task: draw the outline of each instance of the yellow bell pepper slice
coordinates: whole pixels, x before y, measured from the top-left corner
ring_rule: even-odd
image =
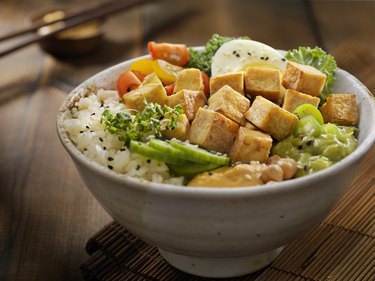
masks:
[[[179,72],[184,69],[182,68],[184,67],[177,66],[169,63],[163,60],[154,60],[152,64],[153,71],[159,78],[163,83],[168,85],[172,83],[176,80],[178,72]]]
[[[149,59],[141,59],[136,61],[130,66],[130,70],[134,71],[132,70],[138,71],[145,75],[147,75],[153,72],[153,60]]]

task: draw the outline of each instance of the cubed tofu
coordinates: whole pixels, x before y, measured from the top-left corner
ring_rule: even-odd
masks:
[[[221,114],[204,108],[199,108],[195,118],[192,123],[189,134],[189,141],[194,144],[197,144],[207,149],[210,149],[219,152],[228,154],[232,146],[237,132],[239,128],[239,125],[227,118]]]
[[[179,91],[184,89],[189,90],[200,91],[204,91],[204,87],[202,75],[200,69],[191,68],[189,69],[185,69],[179,72],[177,76],[174,92],[175,93],[179,92]]]
[[[289,112],[270,101],[266,99],[261,96],[257,96],[247,113],[245,115],[246,119],[262,130],[268,133],[273,137],[279,141],[290,135],[296,124],[298,120],[297,116]]]
[[[289,112],[293,112],[299,105],[306,104],[306,103],[314,105],[316,107],[318,107],[320,100],[318,97],[314,97],[310,95],[304,94],[295,90],[287,89],[284,97],[283,108]]]
[[[161,81],[158,76],[154,73],[152,73],[148,74],[144,79],[143,78],[142,85],[150,84],[154,83],[159,84],[163,86],[162,82]]]
[[[210,93],[211,97],[214,94],[224,86],[227,85],[229,86],[236,91],[241,94],[244,95],[244,76],[243,72],[236,72],[232,73],[229,73],[221,75],[218,75],[210,78]]]
[[[355,95],[351,94],[332,94],[328,96],[326,101],[321,108],[321,110],[325,123],[327,122],[345,126],[350,126],[357,125],[359,121],[358,112],[358,107]]]
[[[243,124],[245,120],[244,115],[250,107],[250,101],[245,97],[227,85],[225,85],[218,91],[208,99],[208,109],[222,114],[233,121],[241,125]]]
[[[190,122],[195,118],[196,113],[200,107],[202,107],[207,103],[207,99],[203,91],[181,90],[180,91],[172,95],[167,97],[167,105],[171,107],[176,106],[174,105],[180,104],[182,107],[187,117]]]
[[[245,74],[245,92],[249,95],[253,97],[260,95],[261,96],[276,103],[281,103],[283,97],[283,93],[281,90],[280,71],[276,69],[272,69],[256,67],[247,67]]]
[[[187,140],[190,128],[190,124],[188,119],[186,115],[184,114],[180,114],[178,118],[178,120],[177,125],[175,129],[166,129],[162,131],[161,132],[163,136],[164,137],[170,139],[175,138],[183,141]]]
[[[166,104],[167,98],[166,92],[163,86],[157,83],[153,83],[149,84],[143,85],[138,88],[134,90],[129,92],[122,97],[125,104],[128,108],[137,110],[142,111],[145,107],[145,99],[149,103],[157,103],[161,105]]]
[[[313,96],[319,96],[325,84],[326,79],[326,75],[317,69],[311,66],[299,64],[294,62],[288,62],[282,78],[282,84],[286,89],[290,89],[294,90]]]
[[[269,156],[270,150],[272,146],[272,137],[268,134],[258,131],[249,129],[244,127],[240,127],[237,133],[237,135],[229,155],[232,163],[241,162],[249,162],[253,161],[266,162]]]
[[[243,125],[243,127],[253,130],[259,130],[259,128],[258,128],[253,124],[247,120],[245,118],[245,121]]]

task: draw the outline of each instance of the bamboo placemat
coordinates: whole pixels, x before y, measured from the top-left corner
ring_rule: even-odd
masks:
[[[241,277],[221,280],[243,281],[304,280],[316,281],[321,280],[338,281],[358,280],[375,281],[375,146],[362,162],[361,173],[351,187],[325,220],[295,241],[288,245],[272,264],[264,269],[252,274]],[[208,278],[200,278],[182,272],[168,265],[158,252],[156,248],[142,241],[131,234],[116,222],[112,222],[97,233],[87,243],[86,250],[91,255],[89,259],[79,267],[86,280],[101,280],[119,281],[130,280],[191,281],[212,280]],[[340,47],[334,54],[339,66],[355,74],[374,92],[375,80],[372,75],[375,70],[375,58],[373,50],[366,50],[358,42],[348,42]]]

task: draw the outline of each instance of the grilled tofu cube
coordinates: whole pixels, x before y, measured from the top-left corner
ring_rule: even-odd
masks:
[[[258,128],[253,124],[247,120],[245,118],[245,121],[243,125],[243,127],[253,130],[259,130],[259,128]]]
[[[167,97],[167,105],[171,107],[176,106],[174,105],[180,104],[182,107],[187,117],[190,122],[195,118],[196,113],[200,107],[202,107],[206,104],[207,100],[206,96],[205,96],[204,92],[200,91],[185,90],[181,90],[175,94],[172,95]]]
[[[247,67],[245,74],[245,92],[251,96],[254,97],[259,95],[263,97],[276,103],[281,103],[283,96],[283,92],[281,89],[280,73],[279,70],[273,69],[262,68],[254,67]]]
[[[154,83],[159,84],[163,86],[162,82],[159,78],[155,73],[151,73],[146,76],[145,77],[142,82],[142,85],[150,84]]]
[[[306,104],[306,103],[314,105],[316,107],[318,107],[320,100],[318,97],[314,97],[300,92],[289,89],[285,93],[283,105],[282,107],[286,110],[290,112],[293,112],[299,105]]]
[[[244,115],[250,107],[250,101],[245,97],[227,85],[225,85],[218,91],[208,99],[208,109],[222,114],[233,121],[241,125],[243,124],[245,120]]]
[[[128,108],[135,109],[141,112],[145,107],[145,99],[149,103],[157,103],[161,105],[166,104],[167,98],[166,92],[163,86],[157,83],[153,83],[149,84],[143,85],[138,88],[134,90],[129,92],[122,97],[125,104]]]
[[[222,115],[216,112],[202,108],[199,108],[195,118],[192,123],[189,134],[189,141],[194,144],[197,144],[207,149],[210,149],[219,152],[228,154],[232,146],[237,132],[239,128],[239,125]]]
[[[178,120],[177,125],[175,129],[166,129],[162,131],[161,132],[163,137],[170,139],[175,138],[179,139],[184,141],[187,140],[190,128],[190,124],[188,119],[186,115],[184,114],[180,114],[178,118]]]
[[[240,127],[237,133],[237,135],[229,155],[231,159],[232,163],[241,162],[248,162],[253,161],[266,162],[268,158],[272,144],[272,139],[270,135],[259,131],[249,129],[244,127]]]
[[[189,69],[185,69],[179,72],[177,76],[174,92],[175,93],[179,92],[179,91],[184,89],[189,90],[200,91],[204,91],[204,87],[202,75],[200,69],[191,68]]]
[[[234,90],[243,95],[244,95],[244,75],[241,71],[237,73],[231,73],[220,75],[215,76],[210,78],[210,93],[211,97],[214,94],[224,86],[227,85],[231,87]]]
[[[348,126],[357,125],[359,121],[358,112],[358,107],[355,95],[351,94],[332,94],[328,96],[326,101],[321,108],[321,110],[325,123],[329,122],[334,123],[339,125]]]
[[[299,64],[294,62],[288,62],[282,78],[282,84],[285,88],[294,90],[313,96],[319,96],[325,84],[326,79],[326,75],[317,69],[311,66]]]
[[[298,117],[266,99],[261,96],[257,96],[247,113],[245,115],[246,119],[262,130],[268,133],[273,137],[280,141],[286,137],[291,133],[295,126],[298,120]]]

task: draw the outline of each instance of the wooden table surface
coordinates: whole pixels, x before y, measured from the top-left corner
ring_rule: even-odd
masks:
[[[247,35],[255,40],[264,42],[280,49],[289,49],[299,46],[321,46],[330,52],[345,48],[355,56],[355,45],[369,49],[369,60],[375,60],[375,1],[256,1],[226,0],[216,1],[202,0],[197,1],[165,1],[158,5],[155,3],[110,17],[104,25],[105,39],[97,52],[80,57],[67,59],[56,58],[44,52],[34,45],[0,59],[0,145],[2,149],[0,159],[0,280],[82,280],[78,267],[88,257],[83,247],[88,239],[111,219],[99,205],[83,184],[76,169],[58,139],[55,127],[56,114],[61,103],[71,89],[98,71],[132,57],[146,53],[147,40],[179,42],[192,46],[204,44],[213,33],[232,36]],[[31,12],[40,9],[59,5],[62,1],[42,0],[30,1],[2,0],[0,4],[0,35],[25,25]],[[358,65],[349,70],[361,79],[375,70],[373,61],[367,65]],[[366,84],[375,93],[375,86],[373,79]],[[84,5],[84,0],[63,2]],[[375,156],[374,148],[371,153]]]

